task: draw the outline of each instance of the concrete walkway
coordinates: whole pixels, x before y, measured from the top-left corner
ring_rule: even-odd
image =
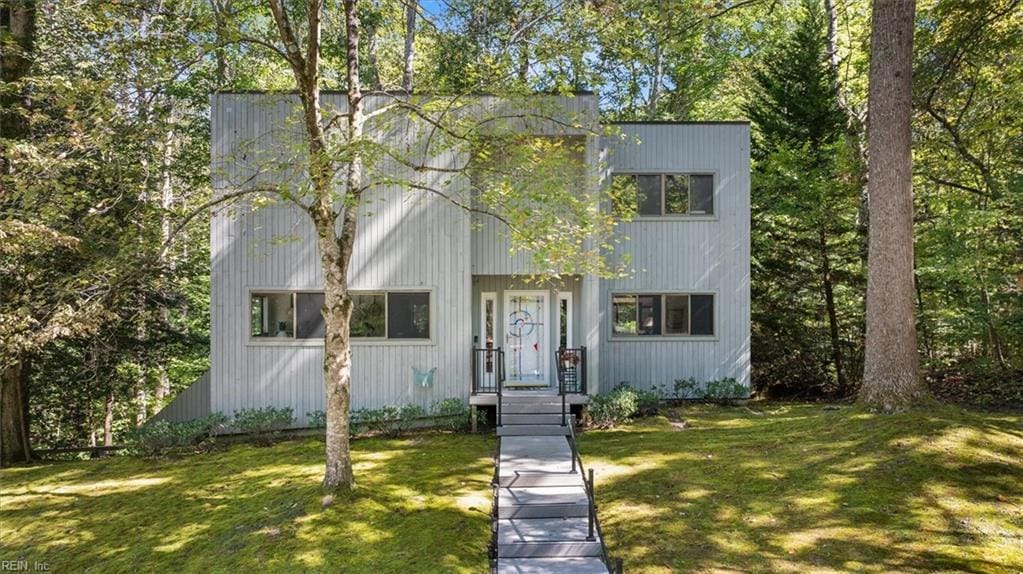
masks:
[[[601,542],[595,528],[591,537],[588,498],[582,472],[577,465],[573,468],[568,426],[561,426],[561,405],[558,396],[523,395],[508,393],[503,397],[495,489],[495,514],[493,518],[496,546],[496,570],[499,574],[568,573],[586,574],[595,573],[607,574],[610,569],[603,563]]]

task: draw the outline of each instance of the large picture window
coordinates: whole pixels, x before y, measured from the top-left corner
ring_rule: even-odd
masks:
[[[353,306],[350,328],[352,339],[430,339],[430,292],[415,292],[395,291],[391,292],[360,292],[352,294]],[[323,312],[324,296],[323,292],[252,292],[250,298],[250,334],[253,339],[323,339],[325,332]]]
[[[687,215],[697,216],[714,214],[714,176],[710,174],[614,174],[613,185],[618,189],[632,188],[636,198],[636,213],[642,217],[674,216]]]
[[[714,336],[714,296],[710,294],[615,294],[612,298],[612,336]]]

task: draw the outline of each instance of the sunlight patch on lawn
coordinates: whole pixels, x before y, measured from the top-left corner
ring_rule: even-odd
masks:
[[[209,529],[209,524],[192,523],[177,529],[172,533],[164,536],[164,543],[153,548],[156,552],[174,552],[180,550],[185,546],[200,536],[204,535]]]

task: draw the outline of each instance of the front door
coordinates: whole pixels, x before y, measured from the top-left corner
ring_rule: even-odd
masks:
[[[508,386],[548,386],[549,355],[548,322],[546,318],[548,303],[546,291],[506,291],[504,304],[505,316],[506,375]]]

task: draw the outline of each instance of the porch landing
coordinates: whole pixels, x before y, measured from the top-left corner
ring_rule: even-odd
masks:
[[[507,397],[556,397],[560,400],[557,390],[553,388],[545,388],[547,389],[514,390],[506,389],[502,393]],[[497,393],[480,393],[470,395],[469,404],[477,406],[493,406],[497,404]],[[589,400],[589,395],[576,393],[566,393],[566,400],[569,405],[581,405],[588,404]]]

